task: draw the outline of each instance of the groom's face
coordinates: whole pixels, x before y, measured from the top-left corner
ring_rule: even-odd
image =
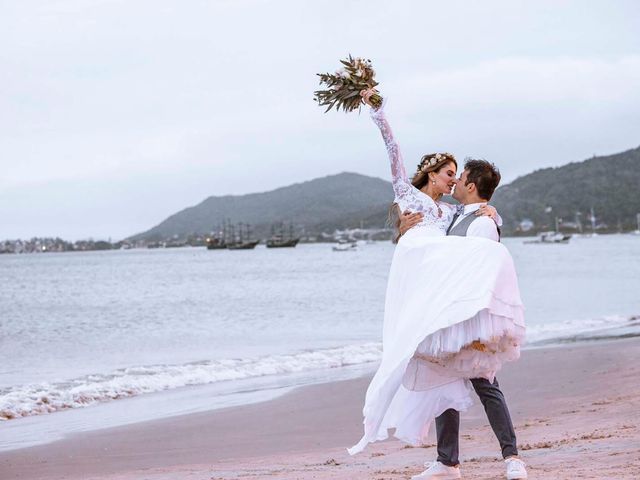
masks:
[[[464,204],[465,202],[468,191],[466,183],[467,181],[468,170],[464,169],[456,181],[454,190],[452,196],[455,199],[459,202]]]

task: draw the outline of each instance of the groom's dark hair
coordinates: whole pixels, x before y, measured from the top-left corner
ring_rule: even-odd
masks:
[[[491,198],[500,181],[501,177],[499,170],[494,164],[485,160],[469,158],[465,160],[464,169],[468,171],[466,180],[466,184],[474,183],[479,197],[485,200],[489,201]]]

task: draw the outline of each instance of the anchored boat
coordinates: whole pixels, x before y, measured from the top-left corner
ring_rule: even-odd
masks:
[[[536,240],[523,241],[526,244],[564,244],[568,243],[572,236],[572,235],[554,231],[547,232],[541,232]]]
[[[294,236],[292,223],[289,224],[288,232],[286,234],[284,222],[279,225],[271,225],[271,236],[266,243],[267,248],[292,248],[296,246],[300,240],[300,238]]]

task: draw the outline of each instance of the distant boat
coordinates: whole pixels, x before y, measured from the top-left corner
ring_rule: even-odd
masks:
[[[542,232],[538,234],[538,238],[535,240],[524,241],[525,244],[567,244],[573,235],[568,234],[564,234],[560,232],[554,231],[550,231],[548,232]]]
[[[260,240],[257,240],[253,241],[245,241],[237,242],[230,244],[229,244],[225,247],[229,250],[242,250],[253,249],[258,245],[259,241]]]
[[[338,252],[353,251],[357,251],[358,248],[357,243],[353,242],[341,242],[331,248],[333,249],[331,250]]]
[[[272,236],[267,240],[266,244],[267,248],[291,248],[296,247],[301,238],[293,236],[293,226],[291,222],[286,236],[285,233],[284,222],[277,227],[272,224],[271,231]]]
[[[252,240],[251,228],[250,224],[238,223],[236,233],[236,229],[233,225],[229,225],[228,230],[230,234],[229,237],[231,239],[226,241],[226,248],[229,250],[243,250],[254,249],[258,244],[260,240]]]
[[[301,239],[297,238],[285,240],[271,237],[266,243],[267,248],[278,248],[295,247]]]
[[[227,225],[224,224],[220,225],[214,228],[210,236],[206,238],[205,243],[208,250],[221,250],[227,248]]]
[[[232,224],[230,220],[226,220],[221,228],[217,228],[215,233],[206,239],[206,246],[208,250],[220,250],[224,249],[231,250],[244,250],[253,249],[258,245],[259,241],[252,238],[250,225],[242,223]]]
[[[228,248],[227,247],[226,243],[223,238],[213,237],[211,238],[207,238],[206,241],[206,246],[208,250],[213,250],[224,249]]]

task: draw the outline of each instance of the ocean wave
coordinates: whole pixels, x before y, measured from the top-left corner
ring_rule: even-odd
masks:
[[[62,410],[85,407],[97,403],[182,387],[208,384],[212,383],[330,368],[336,368],[379,361],[382,355],[381,343],[367,343],[320,350],[307,351],[286,355],[273,355],[250,359],[220,359],[177,365],[162,365],[140,366],[120,369],[108,374],[93,374],[63,382],[26,385],[11,387],[0,392],[0,420],[8,420],[16,418],[49,413]]]
[[[80,408],[103,402],[182,387],[199,385],[316,370],[342,367],[380,361],[382,354],[382,345],[378,342],[332,348],[307,351],[284,355],[272,355],[249,359],[236,358],[212,360],[176,365],[157,365],[139,366],[115,370],[108,374],[93,374],[62,382],[14,386],[0,390],[0,421],[23,417],[45,414],[67,409]],[[632,327],[640,329],[640,316],[609,316],[600,318],[575,320],[544,325],[527,326],[526,343],[533,346],[547,344],[573,337],[589,338],[590,334],[603,338],[616,336],[616,330]]]
[[[603,333],[605,337],[609,336],[612,338],[616,338],[616,330],[628,327],[640,327],[640,315],[625,316],[621,315],[612,315],[598,318],[586,319],[578,319],[561,322],[531,326],[527,326],[526,340],[529,345],[550,343],[568,338],[573,338],[577,336],[588,338],[590,334]]]

